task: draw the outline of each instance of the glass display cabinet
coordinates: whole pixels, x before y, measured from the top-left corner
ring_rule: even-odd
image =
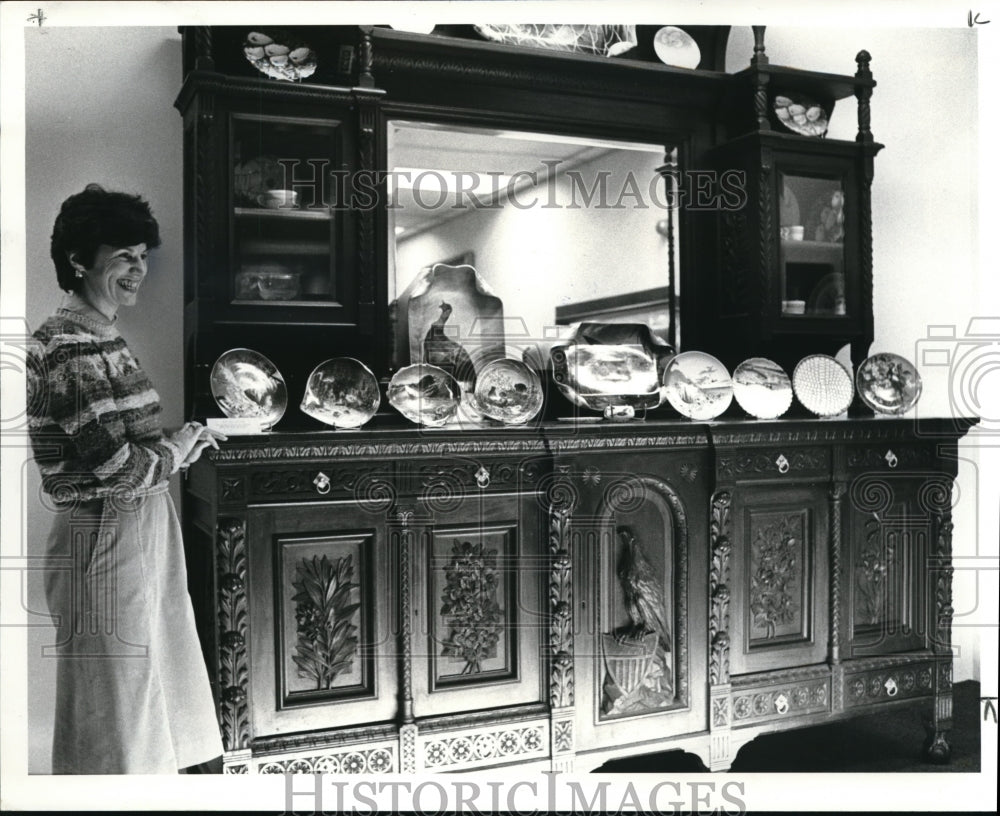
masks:
[[[209,368],[224,350],[250,347],[271,359],[287,381],[288,411],[270,432],[230,439],[192,465],[185,480],[183,509],[190,592],[217,701],[227,773],[410,773],[498,768],[583,771],[624,755],[685,749],[714,771],[729,768],[740,746],[764,733],[831,722],[906,704],[928,711],[929,757],[946,760],[951,716],[951,492],[957,439],[972,425],[858,417],[756,421],[732,411],[713,422],[684,421],[662,407],[631,423],[564,415],[550,390],[544,415],[522,426],[416,427],[386,404],[387,382],[422,346],[467,340],[483,311],[462,313],[463,304],[489,302],[491,320],[503,320],[502,355],[542,359],[574,320],[643,322],[680,349],[713,352],[731,367],[749,356],[768,356],[790,369],[800,357],[850,344],[857,365],[872,339],[871,206],[874,142],[867,122],[872,81],[864,51],[855,76],[835,76],[768,65],[760,29],[752,67],[735,75],[723,73],[727,27],[692,31],[703,56],[696,69],[664,65],[654,55],[656,27],[638,27],[636,48],[615,58],[486,42],[467,26],[416,34],[378,26],[275,29],[267,76],[261,32],[249,28],[183,29],[184,82],[176,103],[185,123],[185,398],[189,417],[219,416],[209,391]],[[331,357],[355,357],[372,369],[383,406],[362,428],[334,430],[298,410],[309,371]],[[422,303],[419,289],[439,262],[474,263],[464,282]],[[858,140],[823,139],[836,99],[858,97]],[[460,192],[483,200],[468,212],[452,208]]]
[[[734,76],[726,127],[728,139],[712,149],[712,165],[720,172],[738,172],[745,181],[745,199],[718,212],[717,277],[702,283],[702,330],[695,329],[697,346],[713,352],[731,368],[746,358],[748,349],[772,359],[790,371],[808,353],[834,354],[848,343],[855,368],[866,358],[873,336],[870,186],[873,178],[873,158],[883,146],[874,142],[869,125],[873,81],[866,51],[857,55],[858,70],[854,77],[833,76],[769,65],[761,41],[750,68]],[[854,141],[825,138],[836,100],[851,96],[858,99],[858,134]]]

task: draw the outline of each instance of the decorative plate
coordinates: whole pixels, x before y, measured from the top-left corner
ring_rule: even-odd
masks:
[[[300,408],[306,414],[326,424],[339,428],[359,428],[374,416],[380,406],[381,398],[377,378],[366,366],[356,359],[343,357],[329,359],[319,364],[309,376]]]
[[[507,424],[523,424],[534,418],[542,408],[544,398],[541,382],[537,374],[525,364],[513,359],[504,359],[488,363],[477,376],[474,393],[476,406],[483,415]]]
[[[250,31],[244,44],[244,53],[248,61],[262,73],[271,78],[282,80],[296,81],[311,76],[317,68],[316,55],[310,47],[291,34],[277,33],[272,36],[262,32]]]
[[[856,382],[859,395],[866,405],[878,413],[894,415],[904,413],[912,408],[918,400],[922,391],[922,381],[915,367],[907,359],[892,353],[879,353],[869,357],[859,366],[856,376]]]
[[[666,26],[659,29],[654,36],[653,44],[656,55],[664,64],[683,68],[696,69],[700,63],[701,59],[700,49],[693,38],[681,28],[670,26]]]
[[[754,357],[744,361],[737,366],[733,374],[733,390],[736,401],[750,416],[763,419],[772,419],[782,416],[790,407],[793,397],[791,380],[785,371],[776,363],[766,358]]]
[[[854,394],[854,390],[851,375],[837,360],[828,355],[816,354],[802,359],[795,368],[792,379],[795,396],[811,412],[821,417],[835,416],[846,411],[850,405]]]
[[[210,376],[210,387],[213,397],[220,408],[227,417],[259,419],[264,425],[273,426],[284,414],[288,401],[286,385],[282,375],[270,360],[258,352],[243,347],[224,352],[214,363]]]
[[[698,420],[709,420],[720,416],[729,406],[733,397],[733,384],[728,371],[722,363],[714,357],[703,352],[691,351],[677,354],[667,366],[664,377],[667,399],[678,412],[687,417]]]
[[[415,423],[432,427],[440,427],[454,418],[461,402],[461,388],[456,380],[447,372],[435,366],[421,363],[404,367],[396,372],[388,386],[389,403],[405,417]]]
[[[829,126],[829,114],[818,104],[810,100],[803,98],[796,99],[785,95],[775,95],[773,103],[773,109],[778,120],[784,127],[797,134],[809,136],[821,136],[825,134]]]

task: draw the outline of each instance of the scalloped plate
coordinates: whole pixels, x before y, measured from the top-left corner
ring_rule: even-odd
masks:
[[[274,364],[261,353],[246,348],[238,348],[224,352],[214,363],[210,376],[210,390],[217,404],[227,417],[259,420],[266,425],[274,425],[283,416],[288,404],[287,388],[284,379]]]
[[[845,412],[849,407],[854,395],[854,389],[851,374],[834,358],[828,355],[816,354],[805,357],[797,364],[792,378],[794,393],[805,408],[820,417],[834,416]]]
[[[343,357],[329,359],[317,365],[309,376],[300,408],[306,414],[326,424],[339,428],[358,428],[370,420],[377,412],[381,402],[378,380],[370,369],[354,358]]]

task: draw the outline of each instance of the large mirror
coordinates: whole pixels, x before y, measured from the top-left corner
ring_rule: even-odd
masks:
[[[675,347],[679,345],[678,302],[679,241],[674,203],[677,150],[659,145],[397,120],[388,124],[389,301],[396,343],[394,365],[417,362],[419,340],[436,323],[459,342],[501,329],[508,350],[567,337],[573,324],[587,321],[648,324],[655,334]],[[471,321],[459,322],[448,297],[435,297],[419,316],[425,325],[413,325],[413,294],[427,291],[427,278],[438,263],[474,266],[478,279],[453,279],[451,286],[482,287],[472,297],[482,304]]]

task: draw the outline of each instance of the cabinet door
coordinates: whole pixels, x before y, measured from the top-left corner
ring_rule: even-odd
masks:
[[[542,634],[548,625],[543,591],[548,574],[541,506],[534,492],[499,494],[460,492],[443,499],[421,499],[421,510],[430,520],[414,549],[413,694],[415,716],[422,717],[541,702],[543,698]]]
[[[254,736],[377,722],[391,719],[396,712],[395,641],[390,624],[395,592],[387,556],[384,520],[363,511],[353,502],[332,502],[320,504],[288,504],[249,511],[249,541],[251,673],[250,701]]]
[[[796,486],[782,485],[741,486],[733,494],[733,541],[731,574],[732,606],[730,660],[733,675],[819,663],[827,657],[828,631],[828,491],[825,485]]]
[[[883,472],[870,472],[857,476],[851,483],[846,521],[850,544],[842,583],[847,589],[845,596],[847,631],[851,640],[848,656],[883,654],[922,648],[926,643],[929,624],[928,567],[933,541],[933,496],[951,496],[943,481],[910,473],[897,475]]]
[[[704,730],[707,726],[706,672],[707,668],[707,515],[704,511],[707,463],[700,452],[688,451],[679,454],[583,456],[571,462],[568,472],[582,474],[578,483],[579,499],[569,524],[569,549],[574,557],[576,751],[581,752],[616,745],[658,744],[649,750],[661,750],[665,738]]]

